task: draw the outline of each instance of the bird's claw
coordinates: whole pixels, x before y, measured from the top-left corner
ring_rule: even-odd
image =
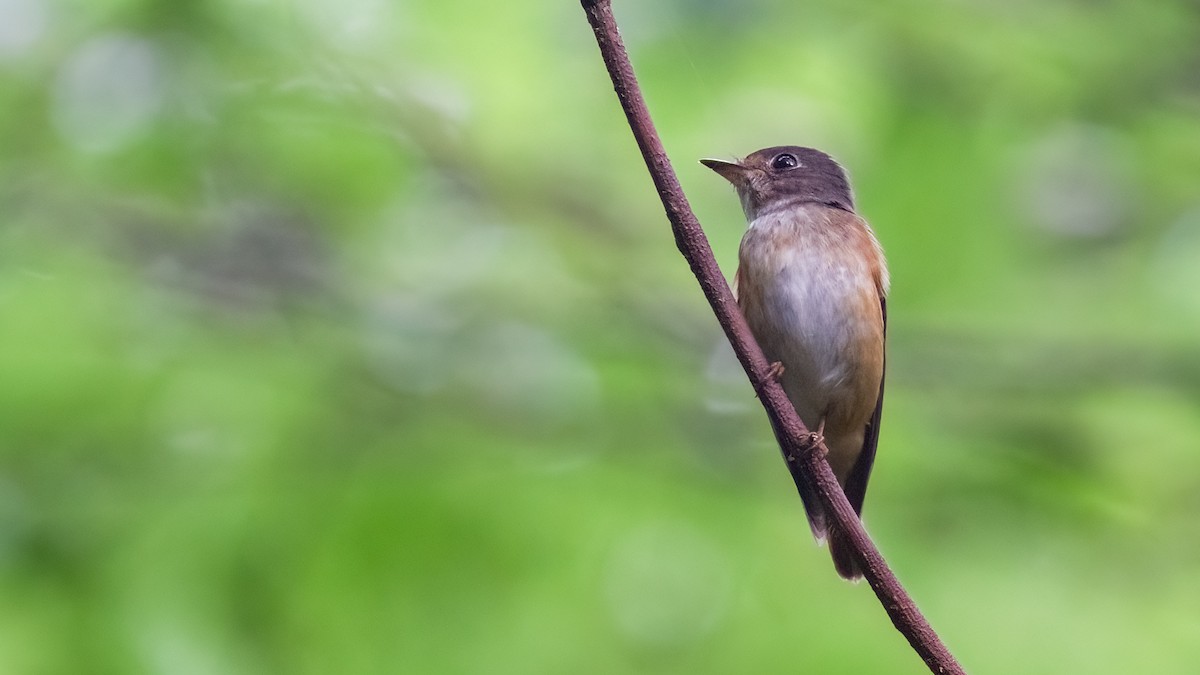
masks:
[[[779,361],[775,361],[770,364],[767,374],[770,378],[778,382],[782,380],[782,377],[786,370],[784,365]]]
[[[810,432],[807,437],[807,441],[810,447],[820,452],[825,457],[828,453],[828,449],[824,446],[824,436],[818,432]]]
[[[827,456],[828,450],[824,443],[825,439],[824,437],[825,419],[822,417],[817,429],[809,434],[807,439],[811,447],[821,452],[822,456]]]

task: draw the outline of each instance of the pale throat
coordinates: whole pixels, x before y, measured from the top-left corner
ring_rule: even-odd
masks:
[[[746,190],[738,189],[738,196],[747,222],[751,224],[758,219],[790,211],[798,211],[806,207],[836,208],[809,194],[799,193],[774,196],[765,202],[758,200],[752,190]]]

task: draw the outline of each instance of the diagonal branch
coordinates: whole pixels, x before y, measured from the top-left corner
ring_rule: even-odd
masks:
[[[710,245],[683,192],[653,124],[617,28],[609,0],[581,0],[617,94],[671,224],[678,248],[687,260],[776,431],[789,471],[797,485],[812,485],[836,527],[849,540],[862,572],[893,622],[934,674],[964,672],[912,601],[866,533],[825,460],[826,451],[803,424],[778,382],[771,376],[768,363],[750,331],[715,260]]]

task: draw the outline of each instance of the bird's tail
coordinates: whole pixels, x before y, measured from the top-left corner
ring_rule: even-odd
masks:
[[[833,528],[828,539],[830,552],[837,572],[845,580],[856,581],[862,578],[862,572],[853,554],[850,542],[837,528]]]
[[[835,569],[844,580],[856,581],[862,578],[862,573],[853,555],[850,543],[844,535],[829,523],[824,510],[816,494],[815,488],[804,481],[797,485],[811,531],[818,543],[828,542]],[[861,491],[855,491],[851,502],[857,514],[861,512],[862,498]],[[780,443],[784,446],[784,441],[780,438]]]
[[[815,539],[819,542],[827,542],[836,571],[845,580],[856,581],[862,578],[862,572],[854,557],[851,544],[844,534],[829,522],[823,509],[816,497],[810,490],[802,490],[801,496],[810,528]]]

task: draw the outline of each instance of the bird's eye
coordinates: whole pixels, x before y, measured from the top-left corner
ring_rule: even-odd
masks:
[[[795,168],[799,166],[799,162],[795,155],[787,153],[776,155],[772,161],[772,168],[779,170],[785,170]]]

